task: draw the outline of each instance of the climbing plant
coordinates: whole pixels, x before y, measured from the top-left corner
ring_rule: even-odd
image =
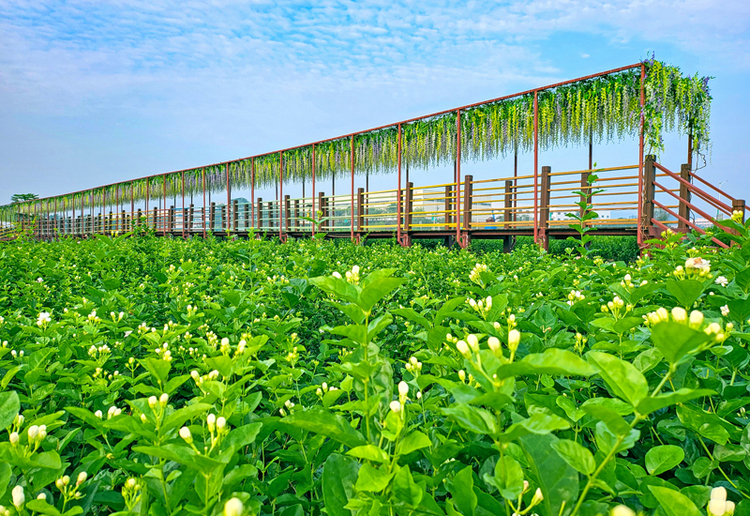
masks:
[[[204,185],[208,192],[226,191],[227,173],[234,188],[266,187],[277,183],[281,172],[285,183],[311,180],[314,168],[316,178],[323,180],[350,175],[353,154],[355,174],[392,173],[398,165],[399,130],[401,135],[402,165],[423,168],[450,163],[455,159],[458,123],[456,110],[438,115],[355,135],[326,141],[311,145],[220,164],[128,182],[106,188],[104,197],[98,188],[93,195],[73,194],[57,197],[63,207],[80,207],[81,203],[112,206],[117,201],[141,200],[181,195],[183,187],[186,194],[202,192]],[[684,75],[679,68],[656,60],[652,58],[642,62],[645,73],[643,84],[644,107],[641,107],[641,66],[537,92],[538,143],[541,150],[581,144],[608,142],[639,136],[642,116],[646,152],[657,154],[664,149],[663,132],[676,130],[682,134],[688,134],[696,151],[705,151],[709,143],[711,97],[707,77]],[[478,105],[461,111],[461,160],[477,161],[526,152],[534,148],[534,92]]]

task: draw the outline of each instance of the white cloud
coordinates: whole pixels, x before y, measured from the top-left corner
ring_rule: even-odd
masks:
[[[617,49],[636,40],[639,48],[668,45],[715,66],[731,64],[734,70],[750,69],[750,5],[737,0],[643,0],[603,3],[592,0],[537,0],[506,3],[437,1],[426,3],[387,1],[322,0],[315,3],[217,0],[210,2],[163,0],[27,0],[0,0],[0,115],[7,118],[54,117],[87,121],[95,126],[106,119],[132,127],[147,126],[163,138],[242,151],[216,158],[228,158],[363,128],[400,119],[570,77],[566,63],[553,60],[544,41],[572,33],[598,45],[596,49],[579,47],[570,55],[588,58],[592,50]],[[14,151],[0,143],[0,155]],[[8,130],[0,127],[0,142]],[[75,160],[74,152],[64,159]]]

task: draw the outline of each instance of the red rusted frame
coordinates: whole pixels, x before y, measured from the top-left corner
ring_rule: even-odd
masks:
[[[229,236],[231,228],[233,227],[231,215],[231,189],[229,171],[229,163],[226,163],[225,167],[226,179],[227,198],[226,215],[226,220],[227,226],[226,228],[227,236]]]
[[[460,214],[461,194],[460,190],[461,170],[460,171],[461,163],[461,109],[456,110],[457,116],[456,125],[457,123],[456,146],[456,178],[455,176],[456,184],[456,242],[459,246],[464,247],[464,244],[460,228],[461,227]]]
[[[718,209],[720,209],[731,216],[732,212],[732,208],[729,206],[716,199],[691,183],[683,179],[678,175],[670,171],[661,165],[655,162],[654,166],[682,184],[686,185],[689,191],[696,194],[706,201],[713,205]]]
[[[182,208],[181,220],[182,232],[182,236],[184,240],[186,234],[185,232],[186,230],[185,215],[185,182],[184,171],[181,174],[181,186]]]
[[[645,66],[642,62],[640,72],[640,107],[641,111],[640,115],[639,142],[639,171],[638,186],[637,241],[639,248],[643,245],[644,220],[643,209],[644,155],[644,135],[645,113],[645,91],[644,87],[645,81]]]
[[[397,160],[397,179],[398,183],[397,192],[397,240],[400,245],[403,245],[401,219],[402,212],[401,207],[402,202],[401,183],[402,153],[402,131],[401,124],[398,124]]]
[[[277,200],[277,204],[279,225],[279,237],[282,242],[284,241],[283,230],[282,210],[283,190],[283,151],[280,151],[279,154],[280,158],[279,163],[279,190],[280,194]]]
[[[315,143],[312,146],[312,182],[311,219],[317,220],[316,216],[315,203],[316,194],[315,185],[316,160],[315,147]],[[311,225],[311,234],[315,236],[315,224],[314,221]]]
[[[697,226],[693,224],[689,221],[673,211],[669,208],[662,204],[657,201],[653,200],[652,202],[657,206],[684,223],[689,227],[705,236],[706,232]],[[726,249],[730,247],[728,246],[716,238],[712,237],[712,241],[716,243],[720,246]],[[655,219],[652,219],[652,223],[653,223],[664,229],[670,229],[665,225]]]
[[[207,216],[206,193],[205,168],[204,166],[201,171],[202,179],[202,184],[203,206],[202,214],[203,224],[203,237],[205,240],[206,236],[207,230]]]
[[[350,156],[351,178],[351,198],[350,205],[351,203],[350,212],[350,237],[353,242],[354,240],[354,170],[355,166],[354,145],[354,137],[352,134],[350,141]]]
[[[252,158],[251,163],[251,223],[251,227],[255,229],[255,193],[254,189],[255,177],[254,158]]]
[[[711,216],[688,201],[681,198],[673,192],[667,189],[656,181],[655,180],[653,184],[680,202],[685,204],[693,211],[694,211],[708,220],[713,220],[715,225],[716,225],[725,231],[729,231],[729,229],[724,226],[720,224]],[[680,217],[684,222],[684,218]]]
[[[639,67],[643,69],[644,65],[638,63],[601,72],[577,78],[548,85],[541,87],[470,104],[408,119],[401,121],[335,137],[325,139],[314,142],[256,155],[217,163],[208,166],[218,166],[277,153],[307,147],[311,145],[324,143],[371,132],[434,117],[452,112],[510,99],[530,94],[536,92],[555,88],[561,86],[608,75]],[[126,181],[108,184],[103,186],[109,186],[142,180],[152,177],[157,177],[187,171],[194,170],[195,166],[187,169],[179,170],[148,176],[144,176]],[[88,191],[88,188],[80,191],[70,193],[62,195],[71,195]],[[51,196],[44,199],[55,197]]]
[[[534,214],[533,225],[534,241],[537,245],[539,243],[538,222],[538,91],[534,90],[533,115],[534,119],[533,123],[534,139],[534,178],[533,182],[534,194],[533,200],[534,204]]]

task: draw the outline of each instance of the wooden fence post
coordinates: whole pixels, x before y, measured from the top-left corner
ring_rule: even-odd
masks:
[[[513,180],[506,180],[505,183],[504,206],[504,212],[503,216],[504,222],[504,230],[510,230],[512,226],[508,223],[512,220],[513,214],[512,208],[513,206]],[[510,252],[512,249],[512,235],[505,235],[503,238],[503,242],[504,252]]]
[[[291,209],[290,195],[286,194],[284,197],[284,211],[283,215],[284,221],[284,231],[288,233],[290,231],[291,223],[291,218],[290,207]]]
[[[644,166],[643,201],[643,213],[640,214],[644,233],[649,234],[653,226],[654,210],[654,204],[653,204],[655,193],[654,181],[655,179],[655,155],[647,155],[645,159]]]
[[[690,220],[690,210],[687,203],[691,201],[691,194],[687,185],[683,183],[680,183],[680,201],[678,211],[679,215],[686,220]],[[690,174],[691,170],[689,164],[681,164],[680,175],[680,178],[690,183]],[[683,221],[678,219],[678,229],[687,230],[687,224]]]
[[[322,219],[327,217],[327,207],[325,201],[324,192],[320,191],[322,192],[318,192],[318,208],[322,215],[321,214]],[[328,221],[324,221],[320,226],[322,229],[327,230],[328,228]]]
[[[471,227],[473,197],[473,188],[472,183],[473,179],[473,175],[466,175],[464,181],[463,217],[463,222],[462,227],[464,231],[469,231]]]
[[[412,222],[413,200],[413,182],[407,182],[404,191],[404,210],[403,214],[404,224],[404,229],[402,230],[407,236],[411,229]]]
[[[261,230],[262,226],[262,198],[259,197],[257,200],[257,227],[259,231]]]
[[[447,185],[445,188],[445,203],[444,208],[445,230],[451,230],[450,226],[452,221],[453,201],[454,194],[453,193],[453,185]]]
[[[216,203],[211,201],[209,211],[209,216],[208,227],[209,231],[213,232],[215,223],[216,207]]]
[[[299,210],[300,203],[300,199],[294,199],[294,203],[293,218],[294,222],[293,225],[293,229],[298,232],[301,228],[300,223],[300,208]]]
[[[540,216],[539,231],[543,246],[545,250],[549,250],[549,215],[550,193],[550,180],[551,166],[542,166],[541,183],[540,208]]]
[[[364,203],[365,192],[364,188],[358,188],[357,195],[357,214],[358,218],[357,229],[359,232],[364,231],[365,222]]]

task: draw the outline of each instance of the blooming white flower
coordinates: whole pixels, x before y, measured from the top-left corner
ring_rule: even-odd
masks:
[[[519,345],[521,336],[519,330],[513,329],[508,332],[508,346],[511,352],[515,353]]]
[[[398,389],[400,397],[401,396],[407,396],[409,391],[409,387],[407,383],[403,381],[401,381],[398,385]]]
[[[723,276],[718,276],[715,281],[715,284],[717,284],[723,287],[725,287],[728,285],[728,281],[726,277],[722,275]]]
[[[725,305],[720,308],[722,316],[727,317],[730,312],[728,305],[725,304]]]
[[[23,487],[17,484],[12,491],[12,503],[20,513],[20,511],[25,502],[25,497]]]
[[[235,497],[233,497],[226,502],[224,508],[224,516],[241,516],[244,509],[243,504],[241,500]]]
[[[703,323],[704,315],[699,310],[693,310],[690,315],[689,322],[690,326],[697,329]]]
[[[456,347],[459,352],[460,353],[466,358],[470,358],[471,354],[468,344],[464,341],[460,340],[456,343]]]
[[[46,312],[41,312],[38,316],[36,324],[38,325],[36,326],[42,327],[51,322],[51,320],[50,313]]]
[[[611,511],[611,516],[634,516],[637,514],[633,510],[626,506],[622,505],[618,505]]]
[[[479,349],[478,338],[473,334],[469,334],[466,339],[471,350],[476,353]]]

